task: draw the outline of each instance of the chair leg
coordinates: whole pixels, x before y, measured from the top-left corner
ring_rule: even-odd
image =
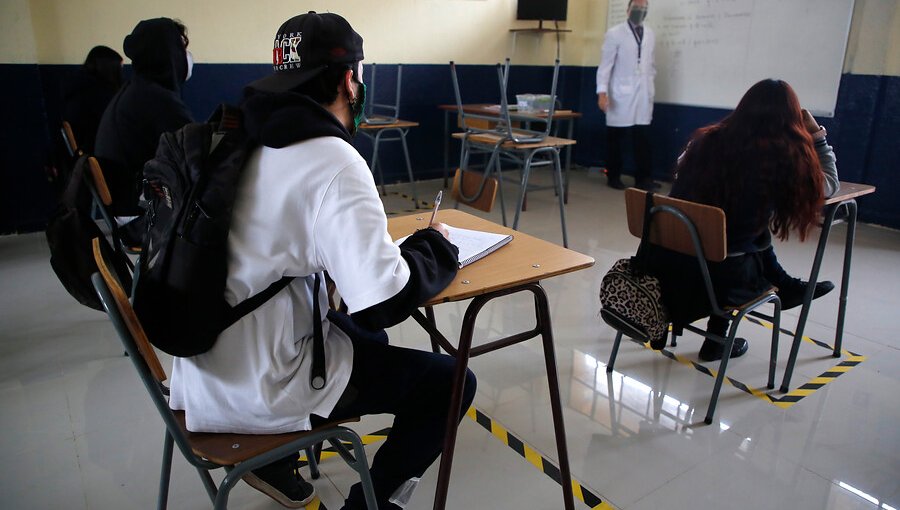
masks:
[[[777,355],[780,330],[780,321],[781,305],[780,300],[776,297],[772,302],[774,306],[774,312],[772,318],[772,333],[769,370],[767,384],[767,389],[774,389],[775,385],[775,374],[777,362]]]
[[[167,507],[167,503],[171,470],[171,465],[173,449],[173,436],[166,430],[165,434],[162,463],[161,466],[157,508],[160,510],[165,510]]]
[[[407,171],[410,183],[412,194],[416,209],[419,209],[419,204],[416,191],[415,181],[412,170],[411,163],[406,138],[406,130],[400,130],[400,138],[406,163]]]
[[[361,440],[357,434],[349,429],[345,429],[333,439],[328,440],[335,448],[344,460],[359,474],[364,496],[369,510],[378,510],[373,481],[369,472],[365,450]],[[341,443],[341,439],[348,441],[352,447],[352,453]]]
[[[565,206],[565,202],[562,179],[560,158],[558,150],[553,150],[554,172],[554,178],[556,186],[560,212],[561,224],[563,240],[563,246],[568,248]]]
[[[613,348],[611,352],[610,357],[607,364],[606,371],[609,373],[613,371],[613,367],[616,360],[617,354],[623,334],[622,332],[617,332]]]
[[[320,472],[318,468],[318,458],[315,451],[317,447],[321,447],[321,443],[318,444],[309,447],[305,449],[308,465],[310,472],[310,477],[313,479],[320,479]]]
[[[710,402],[704,422],[711,425],[718,398],[724,378],[727,366],[733,346],[738,325],[739,320],[732,320],[729,330],[728,336],[723,346],[723,353]]]
[[[378,156],[380,140],[383,130],[380,130],[373,139],[373,152],[371,170],[375,174],[377,166],[377,173],[376,175],[381,188],[381,194],[386,196],[386,192],[382,169],[378,164]]]
[[[513,230],[517,230],[520,215],[524,201],[532,162],[533,153],[531,153],[526,157],[524,168],[521,173],[521,181],[520,183],[521,187],[512,227]]]

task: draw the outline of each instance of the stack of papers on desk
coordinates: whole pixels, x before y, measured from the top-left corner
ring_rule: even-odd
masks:
[[[459,268],[462,268],[472,263],[485,257],[510,242],[514,236],[507,234],[500,234],[461,228],[445,225],[450,235],[449,241],[457,247],[459,251]],[[409,236],[405,236],[395,241],[395,244],[399,246]]]

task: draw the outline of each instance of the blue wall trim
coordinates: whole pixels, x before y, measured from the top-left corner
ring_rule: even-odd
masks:
[[[57,137],[59,122],[59,89],[77,66],[0,64],[3,79],[0,92],[12,99],[2,113],[3,126],[17,126],[0,133],[0,233],[42,230],[56,200],[45,174],[51,148]],[[860,218],[865,221],[900,229],[900,176],[896,170],[900,162],[900,77],[843,74],[835,117],[819,119],[828,129],[830,142],[835,146],[841,179],[877,185],[878,193],[860,200]],[[444,113],[436,106],[455,102],[447,64],[403,65],[401,117],[421,123],[409,133],[411,162],[418,178],[433,178],[443,175]],[[560,69],[558,88],[563,107],[584,113],[575,126],[574,162],[583,166],[603,166],[606,149],[604,117],[597,108],[594,82],[595,68],[566,66]],[[192,78],[186,85],[182,95],[197,119],[206,118],[220,102],[239,103],[243,85],[272,71],[266,64],[196,64]],[[673,164],[693,130],[725,117],[727,110],[657,103],[654,114],[654,174],[664,180],[670,177]],[[463,102],[498,102],[499,88],[494,65],[462,65],[458,67]],[[549,91],[553,69],[546,66],[513,66],[510,76],[510,94]],[[387,183],[406,179],[398,143],[382,147],[382,162]],[[378,65],[377,94],[380,101],[393,96],[396,65]],[[371,143],[359,136],[356,145],[364,157],[371,158]],[[458,146],[451,143],[450,164],[458,160]],[[366,82],[371,83],[371,66],[366,66]]]

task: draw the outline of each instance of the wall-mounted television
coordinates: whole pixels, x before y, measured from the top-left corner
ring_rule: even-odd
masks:
[[[517,20],[550,20],[565,21],[567,17],[567,0],[518,0],[517,15]]]

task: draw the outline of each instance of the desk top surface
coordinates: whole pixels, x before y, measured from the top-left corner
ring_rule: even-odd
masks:
[[[510,243],[484,258],[460,269],[456,277],[446,289],[429,301],[428,305],[463,300],[487,293],[541,280],[590,267],[595,263],[593,258],[557,245],[458,210],[440,210],[438,220],[456,227],[514,235]],[[427,226],[431,211],[424,211],[418,214],[389,218],[388,229],[393,239],[397,239]]]
[[[841,202],[872,193],[876,192],[876,187],[871,185],[840,181],[840,188],[835,195],[825,200],[825,205],[828,205]]]
[[[466,104],[462,106],[466,113],[485,115],[500,115],[500,107],[496,104]],[[535,118],[546,118],[548,112],[522,112],[515,110],[510,110],[510,117],[520,119]],[[562,119],[569,119],[580,118],[583,114],[570,110],[555,110],[553,118],[557,120]],[[457,110],[457,105],[453,104],[443,104],[438,106],[439,109],[450,111]]]
[[[411,121],[396,119],[398,120],[388,123],[372,123],[372,124],[365,122],[360,123],[358,129],[363,130],[369,130],[390,129],[414,127],[419,126],[419,123]],[[376,116],[372,119],[377,119],[380,117]]]
[[[525,149],[532,149],[546,147],[554,147],[567,146],[576,144],[576,140],[550,136],[546,136],[542,140],[533,142],[516,142],[512,140],[507,140],[500,146],[504,148]],[[494,133],[472,133],[468,135],[468,139],[475,142],[490,145],[494,145],[502,139],[506,139],[506,134]],[[451,135],[454,139],[463,139],[467,133],[458,132]]]

